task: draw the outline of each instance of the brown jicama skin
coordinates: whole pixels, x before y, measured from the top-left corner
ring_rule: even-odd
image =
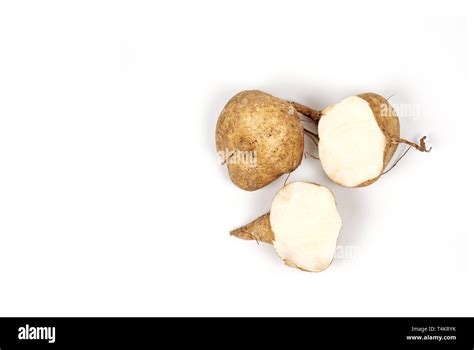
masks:
[[[386,143],[384,152],[383,169],[384,171],[392,158],[398,146],[398,142],[394,142],[392,141],[400,139],[400,128],[399,119],[395,111],[385,98],[379,95],[372,93],[366,93],[358,95],[358,96],[367,101],[369,104],[375,116],[377,122],[381,130],[384,134],[386,138]],[[362,187],[370,185],[379,179],[383,172],[379,176],[358,185],[357,187]],[[386,116],[382,116],[381,109],[383,105],[390,112]]]
[[[271,230],[270,221],[270,213],[266,213],[250,223],[244,226],[234,230],[230,232],[231,235],[241,239],[248,240],[253,240],[267,243],[272,244],[274,237],[273,231]]]
[[[224,155],[223,164],[227,165],[229,175],[232,182],[242,189],[249,191],[260,189],[283,175],[296,169],[301,164],[304,148],[304,132],[299,115],[295,109],[290,103],[260,91],[254,90],[240,92],[229,101],[221,113],[216,126],[216,147],[219,154]]]

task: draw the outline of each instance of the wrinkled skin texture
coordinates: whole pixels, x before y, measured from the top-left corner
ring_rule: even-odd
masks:
[[[227,104],[221,113],[216,126],[216,147],[219,152],[230,154],[224,161],[228,168],[229,175],[233,183],[244,190],[253,191],[264,187],[284,174],[295,170],[301,163],[304,150],[304,133],[300,118],[294,107],[287,102],[260,91],[243,91],[234,96]],[[232,159],[237,152],[251,152],[255,157],[254,162],[242,161],[236,161],[237,158]]]

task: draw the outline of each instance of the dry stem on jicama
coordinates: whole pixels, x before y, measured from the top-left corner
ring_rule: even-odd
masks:
[[[260,217],[249,224],[231,232],[231,235],[248,240],[256,240],[272,244],[280,257],[287,265],[307,271],[319,272],[327,268],[332,262],[336,248],[337,239],[342,225],[341,218],[337,209],[335,200],[331,191],[325,187],[307,182],[292,182],[281,188],[273,199],[270,212]]]
[[[304,132],[299,115],[295,109],[290,103],[260,91],[243,91],[232,97],[221,113],[216,126],[216,147],[219,153],[227,157],[223,161],[227,166],[229,175],[233,183],[245,190],[252,191],[261,188],[275,180],[284,174],[294,171],[301,163],[304,149]],[[243,152],[250,154],[252,158],[252,162],[244,160],[238,161],[232,157]]]
[[[393,108],[384,97],[373,93],[366,93],[350,97],[338,103],[323,110],[318,122],[319,148],[319,156],[323,169],[331,180],[343,186],[350,187],[361,187],[369,185],[376,181],[383,174],[400,143],[407,144],[423,152],[429,152],[425,145],[424,136],[420,141],[420,145],[411,142],[400,138],[400,128],[398,116]]]

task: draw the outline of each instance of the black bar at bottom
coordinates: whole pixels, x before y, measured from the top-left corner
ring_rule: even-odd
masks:
[[[222,348],[233,347],[277,346],[294,348],[299,345],[323,349],[329,346],[350,348],[373,345],[388,347],[416,349],[474,349],[474,326],[473,318],[42,318],[0,318],[0,350],[19,349],[46,349],[82,346],[88,349],[97,347],[128,346],[135,348],[139,346],[156,347],[191,347],[216,345]]]

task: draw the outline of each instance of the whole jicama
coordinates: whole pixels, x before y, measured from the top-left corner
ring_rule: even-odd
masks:
[[[304,130],[298,113],[292,104],[261,91],[252,90],[240,92],[230,99],[221,113],[217,123],[215,136],[217,152],[221,155],[222,163],[227,165],[229,176],[233,183],[242,189],[252,191],[262,188],[286,173],[290,173],[300,165],[304,150]]]

